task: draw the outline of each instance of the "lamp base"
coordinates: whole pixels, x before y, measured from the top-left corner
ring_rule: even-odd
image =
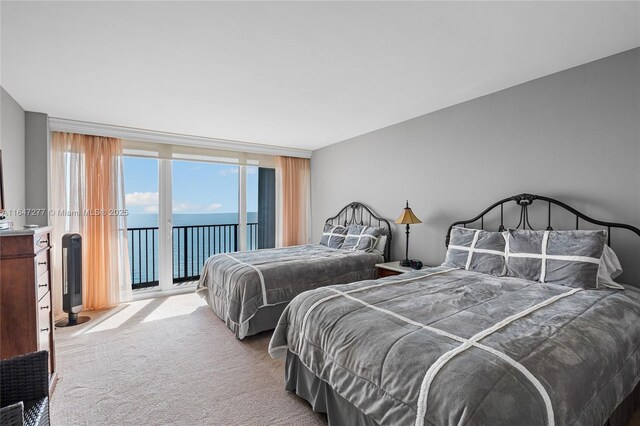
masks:
[[[399,262],[399,266],[404,267],[410,267],[411,261],[407,259],[406,259]]]

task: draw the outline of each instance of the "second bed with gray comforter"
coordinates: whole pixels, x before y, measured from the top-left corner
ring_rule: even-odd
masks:
[[[196,290],[207,302],[212,309],[240,339],[259,332],[275,328],[278,320],[287,303],[300,293],[323,286],[347,283],[375,278],[376,274],[375,264],[385,261],[382,254],[377,252],[351,251],[331,248],[318,244],[310,244],[299,246],[215,255],[206,261]]]
[[[640,290],[630,287],[620,290],[586,290],[507,277],[497,277],[463,270],[438,267],[379,280],[322,288],[298,296],[287,306],[274,333],[270,346],[271,356],[297,358],[309,371],[374,423],[400,425],[488,425],[497,424],[530,425],[602,425],[621,401],[635,388],[640,376]],[[295,383],[295,378],[287,377],[287,383]]]

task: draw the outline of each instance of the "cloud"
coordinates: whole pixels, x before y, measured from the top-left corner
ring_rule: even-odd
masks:
[[[125,194],[126,206],[145,206],[156,205],[157,207],[159,197],[158,196],[158,192],[136,192]]]
[[[239,167],[237,166],[228,166],[223,168],[217,173],[221,176],[225,176],[236,175],[239,173]]]
[[[212,212],[218,210],[223,206],[219,203],[213,203],[209,205],[204,206],[206,205],[187,203],[177,203],[173,205],[173,212],[179,212],[183,213],[187,212],[192,213],[199,213]]]
[[[222,204],[218,203],[213,203],[206,207],[206,211],[212,212],[218,210],[222,207]]]
[[[193,211],[197,211],[201,210],[201,206],[199,205],[187,203],[177,203],[172,206],[173,212],[182,212]]]
[[[143,207],[143,211],[146,213],[158,213],[159,209],[158,196],[158,192],[136,192],[125,194],[126,204],[129,207],[138,206]],[[178,213],[204,213],[213,212],[219,210],[223,205],[219,203],[214,203],[207,205],[184,202],[173,204],[172,211]]]

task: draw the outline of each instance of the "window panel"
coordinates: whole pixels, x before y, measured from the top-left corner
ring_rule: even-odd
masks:
[[[159,286],[159,276],[158,263],[159,259],[158,216],[159,203],[158,182],[158,159],[124,156],[124,173],[125,205],[128,211],[127,222],[127,232],[131,280],[133,289]]]
[[[197,280],[205,260],[214,254],[238,251],[239,197],[239,166],[226,164],[203,162],[173,160],[173,203],[172,207],[173,243],[173,280],[175,283]]]
[[[152,287],[167,290],[175,286],[196,281],[207,258],[218,253],[233,252],[242,249],[250,250],[275,246],[275,170],[263,167],[265,163],[272,165],[268,158],[250,158],[245,154],[237,154],[235,161],[231,152],[217,152],[225,155],[225,159],[205,150],[194,150],[163,146],[155,152],[144,144],[126,147],[124,160],[126,203],[130,213],[128,219],[129,257],[133,289]],[[240,196],[245,200],[246,226],[240,221]],[[240,187],[242,167],[246,172],[244,187]],[[245,244],[240,244],[239,236],[246,236]],[[160,229],[165,229],[166,233],[160,238]],[[161,180],[164,193],[159,194]]]

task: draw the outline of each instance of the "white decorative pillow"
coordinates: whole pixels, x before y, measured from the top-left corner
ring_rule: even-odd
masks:
[[[346,237],[348,228],[340,225],[334,225],[327,223],[325,223],[322,237],[319,244],[332,248],[341,248]]]
[[[378,227],[369,227],[361,225],[349,225],[347,235],[341,248],[346,250],[357,251],[371,251],[376,244],[379,238],[382,233],[383,229]]]

